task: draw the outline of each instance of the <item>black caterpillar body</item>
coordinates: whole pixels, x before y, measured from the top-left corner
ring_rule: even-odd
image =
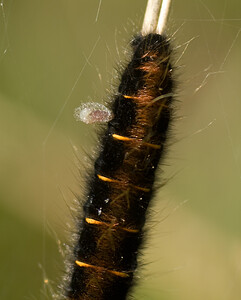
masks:
[[[88,193],[83,207],[84,212],[79,223],[79,238],[74,250],[74,259],[72,263],[72,272],[69,284],[66,288],[66,299],[79,300],[121,300],[126,299],[128,291],[132,285],[134,273],[137,267],[137,257],[142,240],[147,208],[153,195],[153,186],[157,167],[162,158],[169,124],[172,112],[173,90],[172,67],[170,62],[171,50],[168,39],[164,36],[155,33],[144,36],[140,35],[134,38],[131,44],[133,52],[132,58],[123,73],[120,84],[112,105],[113,119],[108,122],[106,131],[100,139],[101,147],[100,153],[95,163],[94,174],[88,180]]]

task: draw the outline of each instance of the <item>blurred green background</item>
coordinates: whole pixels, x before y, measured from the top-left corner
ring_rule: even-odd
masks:
[[[36,0],[0,0],[0,136],[1,140],[0,155],[1,176],[0,227],[1,232],[0,265],[0,300],[47,299],[60,282],[64,267],[61,251],[68,236],[73,232],[70,208],[75,197],[71,191],[77,194],[83,189],[85,176],[86,154],[94,150],[96,138],[95,128],[76,122],[73,117],[73,110],[82,102],[93,101],[104,102],[109,96],[110,84],[117,84],[115,78],[118,61],[123,60],[127,44],[132,34],[139,30],[146,4],[145,0],[94,0],[90,1]],[[241,87],[240,83],[241,69],[240,51],[241,47],[241,2],[234,0],[184,0],[180,1],[174,0],[168,26],[168,35],[173,35],[174,55],[178,85],[178,97],[168,153],[161,179],[173,177],[164,188],[160,190],[151,209],[151,217],[148,223],[148,237],[141,262],[139,283],[134,290],[135,299],[166,300],[214,300],[241,299],[241,126]],[[80,158],[80,177],[76,155]]]

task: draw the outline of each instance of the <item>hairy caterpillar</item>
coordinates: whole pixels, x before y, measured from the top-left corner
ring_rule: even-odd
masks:
[[[164,151],[168,128],[171,117],[173,94],[173,84],[171,60],[171,47],[167,38],[163,34],[159,23],[151,17],[147,15],[148,20],[144,22],[142,33],[134,37],[131,43],[133,53],[132,58],[123,73],[117,93],[112,104],[112,111],[113,117],[108,123],[107,128],[100,138],[101,149],[95,164],[94,173],[88,178],[88,191],[84,205],[84,212],[79,225],[79,237],[74,251],[71,269],[72,273],[69,284],[66,289],[66,299],[125,299],[133,282],[133,278],[137,265],[137,256],[143,237],[143,228],[145,221],[147,209],[154,192],[155,173]],[[148,1],[149,12],[156,8],[152,5],[160,5],[159,1]],[[165,17],[161,14],[160,18],[162,22]],[[155,13],[158,17],[159,12],[158,7]]]
[[[78,191],[72,173],[72,155],[68,140],[74,141],[75,145],[81,147],[89,141],[91,126],[81,125],[72,118],[72,112],[79,104],[79,99],[101,98],[105,91],[108,74],[118,55],[115,44],[121,49],[133,29],[128,19],[139,24],[146,1],[103,1],[97,23],[95,20],[99,1],[41,1],[37,7],[35,1],[11,1],[1,1],[8,26],[5,31],[1,12],[1,43],[6,45],[5,37],[9,36],[10,46],[7,52],[1,47],[2,150],[1,154],[2,178],[1,216],[2,224],[2,277],[1,299],[27,298],[48,299],[40,293],[42,284],[48,289],[52,282],[61,272],[63,259],[56,246],[57,242],[64,239],[68,211],[67,198],[71,201],[73,197],[69,190]],[[239,299],[241,293],[238,287],[240,242],[239,210],[240,204],[240,180],[239,138],[240,118],[239,59],[241,22],[233,19],[239,17],[241,1],[192,1],[176,2],[168,28],[170,35],[175,32],[175,46],[191,38],[196,37],[178,63],[180,69],[178,79],[181,83],[178,95],[181,101],[177,113],[185,117],[174,123],[174,136],[168,140],[174,145],[168,149],[166,164],[170,162],[167,167],[162,166],[165,177],[177,170],[183,169],[178,176],[157,193],[150,212],[153,218],[148,218],[150,230],[136,276],[141,276],[134,292],[136,299],[220,299],[224,298]],[[43,165],[39,148],[53,123],[99,35],[101,39],[77,85],[45,147],[46,161]],[[180,211],[192,215],[192,221],[183,213],[183,219],[179,218],[179,211],[162,223],[163,216],[171,203],[175,206],[186,198],[189,202]],[[208,76],[203,85],[203,79],[213,71],[218,71],[225,58],[224,73]],[[199,133],[191,135],[204,127],[215,118],[213,125]],[[56,231],[58,238],[49,233],[49,225]],[[60,186],[64,194],[64,201],[56,186]],[[214,17],[209,16],[203,4],[209,9]],[[38,268],[39,261],[42,265],[45,275]],[[217,227],[218,233],[212,229],[211,224]],[[177,48],[177,57],[183,51]],[[126,34],[123,27],[131,28]],[[221,236],[223,244],[216,242]],[[47,210],[42,211],[43,201]],[[49,284],[43,284],[47,277]],[[201,286],[200,277],[205,280]],[[194,90],[201,85],[199,92]],[[99,69],[102,77],[98,79]],[[73,234],[72,226],[68,231]],[[85,148],[91,151],[89,144]],[[47,226],[42,226],[46,219]],[[43,190],[46,195],[43,200]],[[197,230],[198,225],[202,230]]]

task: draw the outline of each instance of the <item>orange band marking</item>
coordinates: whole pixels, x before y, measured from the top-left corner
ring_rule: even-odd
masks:
[[[106,224],[102,222],[94,219],[89,218],[85,218],[85,221],[90,224],[91,224],[99,225]]]
[[[133,142],[137,141],[141,143],[142,143],[142,144],[155,149],[160,149],[161,147],[161,145],[151,144],[152,143],[143,142],[143,141],[139,139],[131,138],[126,137],[115,134],[112,134],[113,138],[118,140],[130,142],[135,141]]]
[[[98,178],[103,181],[110,182],[119,183],[120,181],[106,177],[101,175],[97,174]]]
[[[126,278],[129,277],[129,274],[122,272],[115,271],[109,270],[107,271],[109,272],[120,277]]]
[[[124,98],[128,99],[132,99],[137,100],[141,98],[137,96],[133,96],[123,95]]]
[[[121,227],[121,229],[123,229],[125,231],[132,233],[137,233],[140,231],[136,229],[125,228]]]
[[[100,180],[108,182],[120,183],[122,182],[114,179],[113,179],[97,174],[97,175]],[[148,188],[141,187],[134,185],[130,184],[130,186],[134,188],[145,192],[149,192],[151,190]]]
[[[105,271],[113,274],[124,278],[129,277],[129,274],[125,273],[126,272],[122,272],[111,270],[109,270],[103,267],[96,266],[82,262],[81,262],[77,260],[74,262],[80,267],[92,268],[100,271]]]
[[[118,140],[125,141],[133,141],[133,138],[130,138],[115,134],[112,134],[113,138]]]
[[[139,230],[135,229],[128,228],[124,227],[118,226],[120,224],[116,223],[118,224],[115,224],[103,222],[93,219],[89,218],[85,218],[85,221],[89,224],[100,225],[104,225],[110,227],[114,227],[112,228],[116,227],[122,230],[132,233],[138,233]]]

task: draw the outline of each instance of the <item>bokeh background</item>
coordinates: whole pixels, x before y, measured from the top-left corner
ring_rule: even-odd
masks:
[[[144,0],[121,1],[105,0],[68,0],[0,0],[0,170],[1,181],[0,198],[0,300],[50,299],[60,281],[64,269],[62,252],[66,240],[73,230],[71,207],[76,194],[81,192],[85,178],[86,154],[94,151],[96,138],[95,128],[75,121],[72,111],[82,102],[92,101],[103,102],[109,98],[110,84],[116,84],[116,68],[120,59],[124,59],[128,41],[133,33],[140,28],[146,4]],[[148,236],[141,260],[139,283],[133,291],[135,299],[164,300],[214,300],[241,299],[241,117],[241,83],[241,62],[240,58],[241,44],[241,2],[236,0],[174,0],[168,25],[168,35],[173,36],[174,54],[178,84],[176,108],[176,117],[173,123],[169,149],[160,179],[171,178],[159,192],[151,209],[151,215],[148,225]]]

